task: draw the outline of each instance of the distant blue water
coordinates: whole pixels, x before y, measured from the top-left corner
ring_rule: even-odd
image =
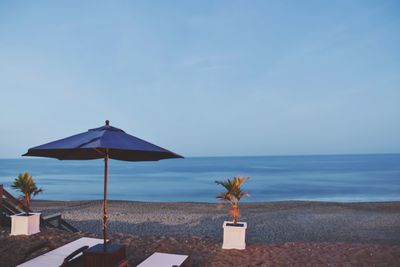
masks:
[[[215,184],[214,180],[221,180],[238,175],[252,176],[242,188],[252,195],[245,201],[312,200],[337,201],[375,201],[400,200],[400,154],[381,155],[297,156],[233,157],[192,158],[168,160],[156,162],[127,162],[111,160],[109,166],[109,199],[147,201],[216,202],[215,195],[223,189]],[[35,177],[38,186],[46,190],[36,199],[61,200],[102,199],[103,185],[103,160],[81,161],[60,161],[52,159],[25,158],[23,159],[0,159],[0,181],[9,191],[12,180],[20,173],[27,170]]]

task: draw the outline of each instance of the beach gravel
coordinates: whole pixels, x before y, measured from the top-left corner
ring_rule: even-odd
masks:
[[[400,202],[343,203],[298,201],[246,203],[241,204],[241,220],[248,222],[247,241],[251,243],[262,243],[271,244],[289,242],[369,242],[389,244],[400,244]],[[223,220],[229,220],[228,207],[220,204],[198,203],[163,203],[120,201],[109,201],[108,205],[109,221],[109,232],[114,233],[127,233],[136,235],[197,236],[204,236],[221,241],[223,232],[222,226]],[[80,230],[87,232],[101,233],[102,201],[90,201],[50,202],[38,201],[33,204],[35,210],[40,211],[45,215],[61,213],[64,219]]]

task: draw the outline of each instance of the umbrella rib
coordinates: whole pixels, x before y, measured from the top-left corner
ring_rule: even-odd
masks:
[[[95,137],[97,138],[94,138],[89,141],[85,143],[81,144],[74,149],[79,148],[80,148],[88,144],[100,139],[100,137]]]
[[[100,155],[105,156],[105,153],[99,149],[98,148],[94,148],[94,150],[100,154]]]
[[[74,150],[82,147],[88,144],[100,139],[100,137],[95,137],[97,138],[94,138],[85,143],[83,143],[76,147],[72,149],[68,149],[63,155],[63,156],[58,159],[65,159],[67,155],[71,154],[76,151],[74,151]],[[97,151],[97,148],[95,149],[98,153],[100,151]],[[103,153],[102,155],[104,155]]]

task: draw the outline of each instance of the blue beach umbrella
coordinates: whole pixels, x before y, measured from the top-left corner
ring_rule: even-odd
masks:
[[[183,158],[182,156],[155,145],[126,133],[122,130],[109,125],[108,119],[105,125],[98,128],[90,129],[86,132],[75,135],[39,146],[31,148],[22,156],[31,156],[55,158],[61,160],[80,160],[103,159],[105,164],[104,175],[104,188],[103,211],[103,229],[104,249],[106,249],[107,229],[106,225],[107,219],[107,191],[108,169],[108,158],[126,161],[157,161],[162,159],[175,158]]]

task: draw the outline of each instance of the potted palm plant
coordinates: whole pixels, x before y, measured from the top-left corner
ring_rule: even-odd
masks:
[[[241,185],[250,177],[235,177],[231,180],[227,178],[227,181],[215,181],[215,183],[224,187],[227,190],[218,194],[217,198],[223,201],[227,202],[231,205],[230,212],[232,217],[232,221],[224,221],[223,227],[224,231],[223,244],[222,249],[245,249],[245,234],[247,227],[247,222],[238,222],[239,214],[239,208],[238,204],[241,198],[249,195],[248,193],[241,190]]]
[[[13,182],[11,186],[13,189],[23,193],[19,200],[20,202],[19,206],[26,210],[25,212],[15,215],[11,216],[11,235],[31,235],[40,232],[40,213],[36,213],[30,212],[30,202],[33,196],[35,196],[43,191],[41,188],[37,188],[36,184],[32,176],[27,171],[19,175]]]

